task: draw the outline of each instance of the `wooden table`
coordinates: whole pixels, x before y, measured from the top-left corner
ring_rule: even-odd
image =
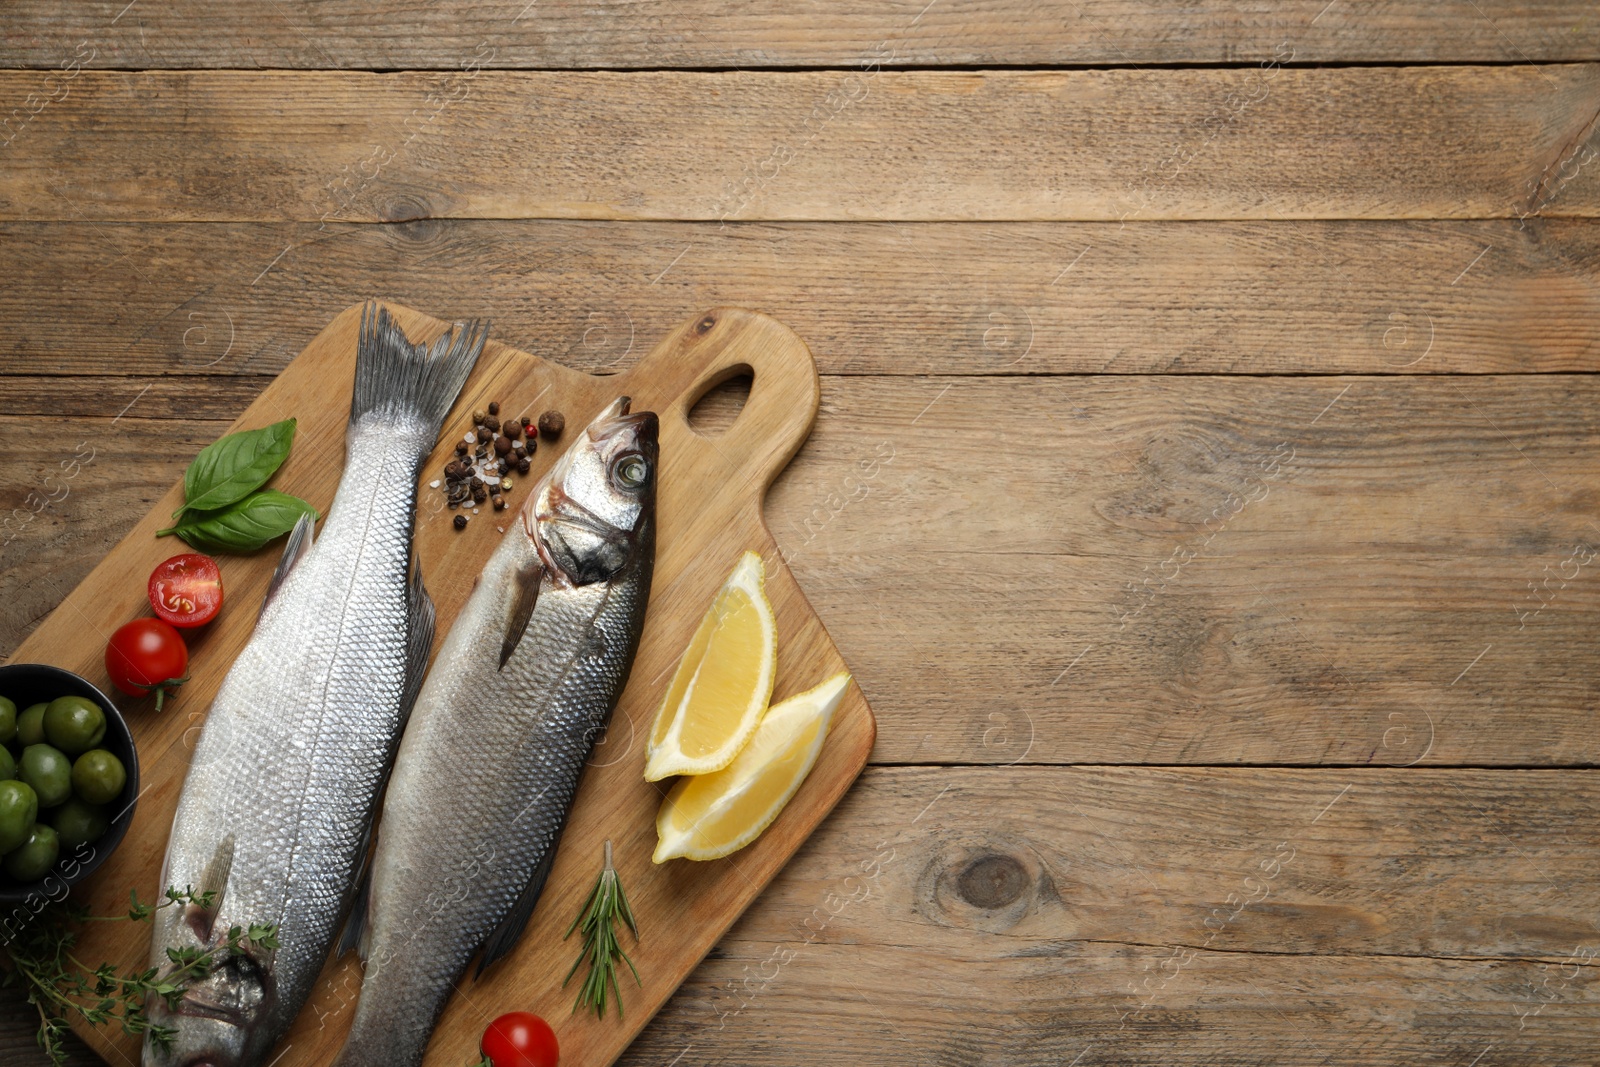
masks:
[[[625,1064],[1512,1064],[1592,1062],[1600,1011],[1595,619],[1600,612],[1600,230],[1600,19],[1581,2],[955,3],[729,5],[698,1],[396,5],[381,18],[346,4],[73,2],[13,0],[0,27],[0,249],[0,506],[15,510],[0,553],[0,648],[11,649],[332,314],[371,294],[447,317],[490,314],[499,338],[592,371],[624,367],[689,313],[739,303],[780,316],[811,343],[825,378],[817,429],[770,499],[771,527],[880,717],[874,763],[845,803],[647,1029]],[[25,1009],[8,1006],[0,1061],[36,1065]],[[81,443],[94,459],[61,473]]]

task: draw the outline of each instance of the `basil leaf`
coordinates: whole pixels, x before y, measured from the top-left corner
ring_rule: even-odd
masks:
[[[314,508],[304,500],[273,489],[266,489],[252,494],[221,509],[188,512],[176,526],[158,532],[157,536],[176,534],[191,546],[202,551],[237,553],[253,552],[277,537],[289,532],[302,515],[318,516]]]
[[[184,481],[185,505],[173,514],[175,518],[190,510],[216,510],[239,501],[266,482],[288,457],[296,427],[296,419],[290,418],[263,428],[226,435],[204,448],[186,470]]]

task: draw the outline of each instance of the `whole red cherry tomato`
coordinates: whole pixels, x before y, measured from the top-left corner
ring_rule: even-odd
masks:
[[[113,634],[106,651],[106,667],[113,683],[122,692],[134,696],[144,696],[153,690],[157,693],[156,711],[160,711],[165,693],[188,680],[187,670],[188,652],[181,635],[168,623],[156,618],[140,618],[125,624]]]
[[[220,610],[223,593],[218,564],[211,557],[196,553],[184,553],[170,558],[157,566],[151,574],[148,583],[148,597],[157,616],[176,627],[191,628],[210,622]]]
[[[540,1016],[527,1012],[512,1012],[501,1016],[494,1020],[485,1031],[479,1050],[496,1067],[556,1067],[559,1060],[558,1044],[552,1028]]]

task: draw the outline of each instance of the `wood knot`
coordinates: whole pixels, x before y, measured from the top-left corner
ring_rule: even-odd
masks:
[[[431,207],[421,196],[408,192],[403,192],[390,199],[383,207],[381,213],[381,221],[388,223],[411,223],[431,218],[433,214]]]
[[[1027,871],[1017,859],[1008,855],[990,854],[979,858],[968,864],[956,878],[956,890],[961,899],[975,907],[992,910],[1005,907],[1017,901],[1027,889],[1030,881]]]
[[[1003,932],[1025,921],[1041,904],[1057,899],[1053,879],[1040,855],[1025,841],[991,833],[971,839],[947,841],[929,856],[915,887],[917,911],[930,921],[950,928]]]
[[[713,328],[716,322],[716,318],[714,314],[708,314],[698,321],[695,327],[696,332],[703,335]]]

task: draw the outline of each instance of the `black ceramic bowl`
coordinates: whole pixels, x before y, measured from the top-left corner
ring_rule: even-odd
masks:
[[[69,887],[91,875],[119,845],[132,821],[139,790],[139,768],[135,745],[125,720],[113,702],[90,682],[66,669],[44,664],[23,663],[0,666],[0,695],[14,701],[19,711],[31,705],[66,695],[80,696],[99,704],[106,716],[106,731],[101,746],[120,758],[128,774],[122,795],[109,806],[113,818],[105,834],[97,841],[72,849],[64,849],[56,868],[44,879],[31,883],[17,883],[0,871],[0,919],[0,936],[50,901],[63,899]]]

